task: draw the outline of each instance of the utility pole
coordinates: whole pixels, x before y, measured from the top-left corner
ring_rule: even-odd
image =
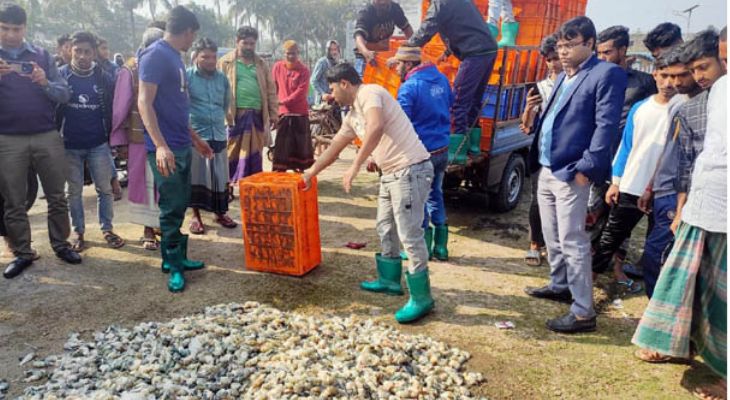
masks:
[[[687,31],[685,32],[689,33],[690,31],[691,18],[693,11],[699,7],[700,7],[700,4],[696,4],[691,7],[681,11],[675,10],[673,15],[680,16],[687,19]]]

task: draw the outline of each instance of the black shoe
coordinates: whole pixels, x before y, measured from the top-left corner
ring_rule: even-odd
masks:
[[[9,264],[2,275],[7,279],[11,279],[21,274],[24,269],[28,267],[33,263],[32,259],[21,258],[17,258]]]
[[[68,263],[73,264],[81,264],[82,260],[81,256],[77,253],[73,251],[69,248],[65,248],[56,252],[56,256],[61,259]]]
[[[540,288],[525,288],[524,290],[526,294],[533,297],[555,301],[570,304],[572,304],[573,301],[571,293],[569,291],[559,292],[554,291],[547,286]]]
[[[596,316],[590,319],[580,320],[576,318],[577,317],[570,312],[563,316],[555,319],[548,320],[546,324],[549,329],[555,332],[562,333],[592,332],[596,330]]]

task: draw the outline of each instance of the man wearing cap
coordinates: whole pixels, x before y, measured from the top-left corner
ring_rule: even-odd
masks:
[[[450,129],[450,112],[453,102],[453,95],[447,78],[432,63],[421,64],[421,51],[420,47],[401,46],[396,53],[397,69],[403,83],[399,89],[397,99],[401,107],[412,123],[418,136],[430,154],[430,160],[434,169],[434,175],[428,200],[426,204],[423,225],[429,255],[443,261],[448,259],[447,243],[448,239],[448,229],[443,196],[442,185],[448,161],[448,152]],[[429,221],[434,225],[435,230],[429,226]]]
[[[442,57],[444,59],[452,54],[461,61],[454,83],[454,93],[453,118],[454,132],[462,134],[475,124],[480,111],[483,97],[496,57],[498,46],[482,16],[472,1],[454,0],[432,0],[418,31],[409,40],[406,45],[422,47],[427,44],[435,34],[439,33],[446,46],[446,50]]]
[[[372,84],[363,84],[355,68],[346,62],[335,66],[326,73],[335,100],[341,105],[351,108],[338,132],[327,149],[317,160],[313,166],[302,175],[306,188],[310,186],[311,179],[338,159],[339,154],[356,138],[362,139],[363,144],[351,166],[343,176],[343,185],[346,192],[351,190],[353,181],[371,156],[381,170],[376,227],[381,243],[381,254],[376,254],[377,280],[362,282],[360,286],[364,290],[392,295],[404,295],[401,284],[402,262],[399,252],[402,243],[411,262],[405,277],[410,293],[410,300],[394,314],[399,323],[413,322],[428,314],[435,304],[431,294],[428,267],[428,251],[425,246],[423,226],[423,211],[433,179],[433,170],[429,153],[419,139],[410,121],[397,102],[383,87]]]

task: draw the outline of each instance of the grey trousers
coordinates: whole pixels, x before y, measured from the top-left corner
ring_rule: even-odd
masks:
[[[428,160],[381,177],[379,191],[376,227],[381,243],[381,255],[390,258],[400,258],[400,244],[402,244],[411,263],[408,269],[411,274],[418,272],[427,268],[428,260],[428,251],[425,243],[423,225],[424,215],[423,211],[430,192],[434,175],[432,163]]]
[[[575,181],[564,182],[557,179],[548,168],[544,167],[539,171],[538,200],[542,224],[542,229],[548,253],[548,259],[551,269],[549,287],[555,291],[570,291],[574,300],[570,310],[575,315],[582,318],[591,318],[596,315],[593,306],[592,283],[592,270],[591,247],[589,237],[585,229],[586,209],[591,185],[579,186]]]
[[[5,214],[4,219],[10,243],[16,257],[29,258],[33,256],[31,249],[31,230],[26,209],[28,171],[32,166],[38,174],[48,203],[48,228],[51,245],[55,252],[70,246],[67,240],[70,233],[70,225],[67,202],[65,194],[66,164],[64,144],[60,134],[55,131],[34,134],[0,135],[0,191],[5,201]]]

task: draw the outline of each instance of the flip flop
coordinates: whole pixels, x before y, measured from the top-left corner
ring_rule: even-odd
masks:
[[[140,240],[144,249],[154,251],[159,249],[159,241],[155,238],[142,237]]]
[[[223,227],[231,229],[237,227],[238,224],[234,221],[227,215],[219,215],[213,220],[217,223]]]
[[[77,253],[83,252],[85,249],[85,243],[83,239],[76,238],[71,241],[71,250]]]
[[[109,246],[109,247],[114,249],[123,247],[125,243],[125,242],[121,237],[111,231],[107,231],[103,234],[105,240]]]
[[[639,349],[634,352],[634,356],[638,359],[645,362],[650,363],[665,363],[669,362],[673,359],[671,356],[663,355],[657,352],[652,351],[645,349]]]
[[[189,230],[191,234],[200,235],[206,234],[205,233],[205,229],[203,224],[199,221],[195,219],[192,220],[189,226]]]
[[[529,249],[526,254],[525,257],[525,262],[527,265],[536,267],[541,265],[542,263],[542,256],[539,250],[535,249]]]
[[[624,281],[615,281],[618,285],[626,287],[626,291],[631,294],[635,294],[640,292],[643,290],[642,285],[638,283],[629,278],[630,279],[628,279]]]
[[[347,242],[344,246],[348,248],[358,250],[363,248],[366,247],[367,243],[361,242]]]

